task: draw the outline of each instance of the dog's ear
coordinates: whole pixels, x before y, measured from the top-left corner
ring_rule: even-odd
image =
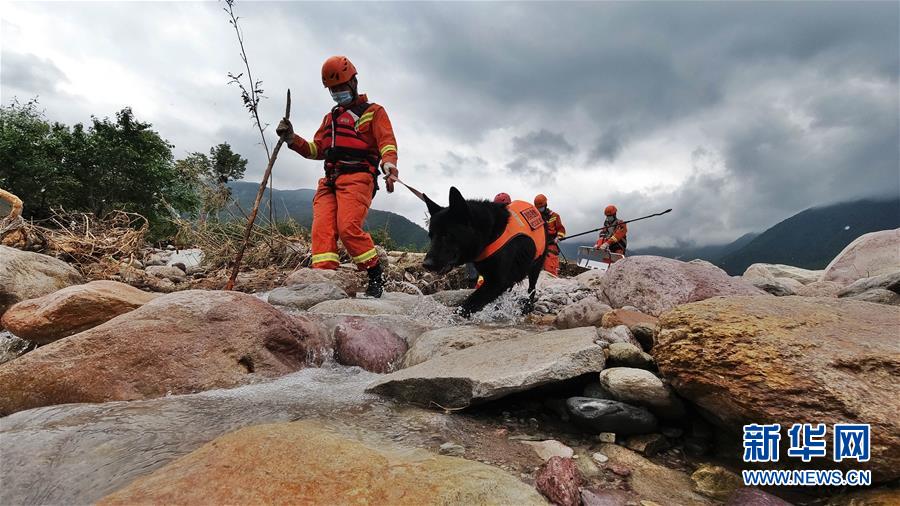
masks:
[[[442,207],[430,199],[427,195],[423,194],[423,198],[425,201],[428,209],[428,213],[433,216],[433,215],[444,208]]]
[[[469,213],[468,204],[457,188],[451,187],[449,195],[450,209],[452,214],[465,223],[469,223]]]

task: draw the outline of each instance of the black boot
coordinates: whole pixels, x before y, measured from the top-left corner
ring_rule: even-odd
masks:
[[[369,280],[365,294],[370,297],[379,298],[383,295],[383,289],[385,285],[385,281],[382,266],[379,264],[367,270]]]

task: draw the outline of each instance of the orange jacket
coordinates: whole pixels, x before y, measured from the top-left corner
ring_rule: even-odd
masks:
[[[624,243],[627,235],[627,224],[617,219],[613,226],[600,232],[600,236],[597,242],[597,248],[604,243],[614,244],[617,243]]]
[[[565,228],[558,213],[549,210],[549,217],[545,217],[546,230],[548,239],[556,238],[557,240],[565,237]]]
[[[532,239],[536,247],[535,260],[544,253],[546,236],[544,232],[544,224],[539,211],[530,203],[518,200],[510,203],[507,207],[509,214],[507,225],[501,236],[488,245],[476,258],[476,262],[483,261],[497,252],[512,239],[521,235],[527,235]]]
[[[383,162],[390,162],[397,166],[397,145],[391,123],[386,112],[382,106],[373,103],[359,119],[355,126],[357,130],[375,151],[379,152]],[[321,160],[325,158],[325,152],[331,145],[331,139],[325,135],[324,131],[331,121],[331,112],[324,116],[323,120],[312,141],[308,141],[295,133],[294,139],[288,146],[307,159]],[[356,103],[363,103],[368,101],[367,96],[363,94],[357,98]]]

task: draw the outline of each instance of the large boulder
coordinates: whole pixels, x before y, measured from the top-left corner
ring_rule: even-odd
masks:
[[[844,288],[843,284],[832,281],[815,281],[796,291],[796,295],[811,297],[837,297],[838,293]]]
[[[469,325],[465,326],[445,327],[424,332],[413,341],[403,360],[403,367],[410,367],[434,358],[452,353],[488,342],[500,341],[522,337],[531,334],[528,330],[509,327],[495,327]]]
[[[379,373],[386,373],[394,370],[407,350],[407,343],[389,328],[361,317],[348,317],[336,326],[334,332],[335,346],[335,359],[341,364],[361,367],[366,370]]]
[[[594,343],[598,332],[593,326],[530,335],[508,340],[485,343],[446,355],[436,357],[414,366],[386,375],[368,387],[366,391],[398,398],[411,403],[427,406],[438,405],[447,408],[459,408],[499,398],[517,392],[603,370],[605,358],[602,348]]]
[[[62,261],[52,257],[32,252],[28,252],[5,246],[0,245],[0,316],[4,313],[9,307],[21,301],[40,297],[71,285],[83,282],[82,276],[74,268]]]
[[[376,315],[402,315],[406,313],[403,307],[393,301],[377,299],[343,299],[339,300],[329,300],[321,302],[308,309],[312,313],[338,314],[361,315],[365,316]]]
[[[70,286],[41,297],[20,302],[10,308],[2,315],[2,325],[15,335],[41,345],[46,344],[101,324],[115,317],[140,307],[158,296],[116,281],[93,281],[86,284]]]
[[[846,297],[858,295],[874,289],[882,289],[891,291],[900,294],[900,271],[898,271],[877,276],[860,279],[841,289],[838,293],[838,297]]]
[[[575,276],[574,278],[581,286],[591,289],[595,289],[599,287],[601,281],[605,274],[605,270],[594,269],[590,269]]]
[[[787,278],[795,280],[804,285],[817,281],[820,279],[824,271],[817,271],[809,270],[782,264],[773,264],[757,263],[749,266],[744,273],[742,277],[747,278],[759,277],[768,278]]]
[[[758,277],[749,277],[744,276],[743,279],[757,288],[761,290],[776,296],[783,296],[796,295],[798,291],[803,289],[804,285],[800,282],[790,278]]]
[[[253,296],[236,292],[190,290],[162,296],[133,311],[119,316],[101,325],[50,344],[0,366],[0,416],[31,408],[62,403],[142,399],[228,387],[243,383],[252,377],[277,377],[302,368],[323,344],[296,320]]]
[[[852,467],[871,469],[876,482],[900,478],[900,420],[897,416],[900,387],[897,377],[900,366],[900,340],[896,337],[900,322],[900,308],[842,299],[795,297],[726,297],[681,306],[662,316],[659,342],[652,352],[661,372],[679,393],[701,407],[716,424],[738,434],[744,424],[792,423],[871,423],[872,451],[871,460],[865,464],[852,461]]]
[[[900,271],[900,228],[865,234],[859,237],[842,250],[829,264],[826,268],[821,279],[825,281],[836,281],[846,285],[863,278],[873,277]]]
[[[900,296],[897,292],[881,288],[874,288],[863,292],[845,297],[848,299],[875,303],[896,306],[900,305]]]
[[[440,505],[495,504],[546,504],[542,497],[531,487],[504,471],[481,463],[402,447],[372,437],[346,436],[314,423],[302,421],[248,427],[220,437],[189,454],[146,476],[140,477],[124,488],[100,500],[99,505],[167,504],[391,504]]]
[[[692,263],[654,256],[632,256],[612,264],[600,284],[600,289],[613,307],[634,306],[641,312],[656,316],[678,305],[718,296],[733,295],[757,295],[765,293],[745,281],[733,278],[720,269],[707,263]]]
[[[288,307],[301,310],[306,310],[324,301],[344,299],[348,297],[347,293],[339,287],[333,284],[326,282],[320,282],[321,283],[295,284],[278,288],[271,291],[268,297],[268,301],[270,304]]]
[[[599,301],[596,296],[588,296],[578,301],[563,308],[557,315],[553,325],[560,329],[565,329],[589,326],[600,326],[604,315],[613,309],[610,306]]]

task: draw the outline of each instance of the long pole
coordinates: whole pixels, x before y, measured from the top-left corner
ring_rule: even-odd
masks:
[[[596,232],[610,228],[612,225],[594,229],[580,233],[568,236],[559,240],[561,241],[570,239],[591,233]],[[663,215],[668,213],[672,211],[672,209],[667,209],[667,210],[657,213],[634,219],[625,221],[619,223],[629,223],[654,217]]]
[[[262,200],[276,159],[280,149],[284,142],[279,138],[272,152],[255,200],[253,208],[248,219],[243,238],[242,244],[235,259],[230,277],[224,289],[229,290],[233,289],[235,282],[245,250],[248,244],[251,232]],[[286,102],[285,119],[289,119],[291,106],[291,99],[290,90],[288,89]]]

